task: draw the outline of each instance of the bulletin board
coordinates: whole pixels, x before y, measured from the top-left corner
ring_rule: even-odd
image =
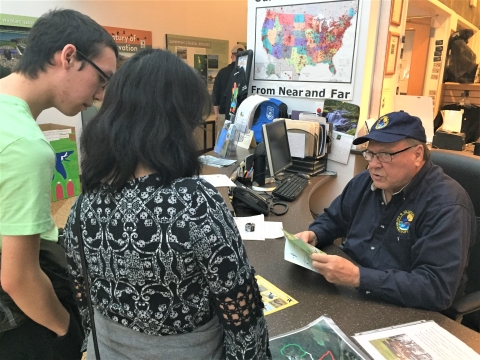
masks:
[[[206,79],[210,92],[213,88],[213,84],[218,71],[226,66],[230,63],[229,44],[228,40],[224,40],[205,38],[185,36],[180,35],[166,34],[166,39],[167,49],[185,61],[189,65],[195,68]]]

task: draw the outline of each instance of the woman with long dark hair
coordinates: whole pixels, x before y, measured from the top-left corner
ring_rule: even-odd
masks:
[[[88,330],[91,324],[88,314],[76,226],[80,221],[100,355],[106,359],[270,359],[267,328],[258,286],[234,221],[219,192],[207,182],[197,177],[200,170],[193,132],[210,110],[210,98],[204,82],[188,65],[171,53],[160,50],[145,50],[130,58],[110,80],[101,109],[85,128],[81,137],[83,200],[74,204],[65,229],[68,267],[78,292],[81,312]],[[89,359],[94,357],[92,338],[90,334],[87,351]],[[80,205],[80,219],[76,219],[76,209]]]

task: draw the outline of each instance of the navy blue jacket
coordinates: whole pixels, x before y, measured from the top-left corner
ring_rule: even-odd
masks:
[[[444,174],[443,170],[428,160],[420,171],[404,189],[394,195],[388,204],[384,203],[381,190],[374,187],[368,171],[361,172],[349,182],[340,196],[310,225],[309,229],[317,235],[319,247],[332,243],[336,238],[346,237],[343,251],[359,264],[360,271],[360,292],[404,306],[422,308],[432,310],[442,310],[449,307],[458,293],[463,292],[466,279],[465,270],[470,250],[475,241],[476,227],[474,208],[466,192],[456,181]]]

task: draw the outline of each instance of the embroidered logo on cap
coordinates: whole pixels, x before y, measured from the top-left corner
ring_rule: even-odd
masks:
[[[378,129],[382,129],[388,125],[389,121],[388,117],[386,115],[380,118],[379,119],[376,124],[375,129],[380,130]]]
[[[396,221],[396,227],[398,231],[398,232],[403,233],[403,234],[408,233],[411,223],[412,222],[414,218],[414,214],[413,212],[409,210],[404,210],[406,211],[401,212],[397,218]]]

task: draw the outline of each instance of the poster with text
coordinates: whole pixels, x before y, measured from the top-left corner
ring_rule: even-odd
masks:
[[[252,92],[261,95],[287,96],[317,98],[327,98],[350,101],[353,97],[353,84],[358,38],[357,34],[359,14],[359,0],[318,1],[309,3],[301,0],[272,0],[267,3],[250,0],[249,5],[249,29],[254,29],[254,66]],[[249,35],[249,40],[253,37]]]

